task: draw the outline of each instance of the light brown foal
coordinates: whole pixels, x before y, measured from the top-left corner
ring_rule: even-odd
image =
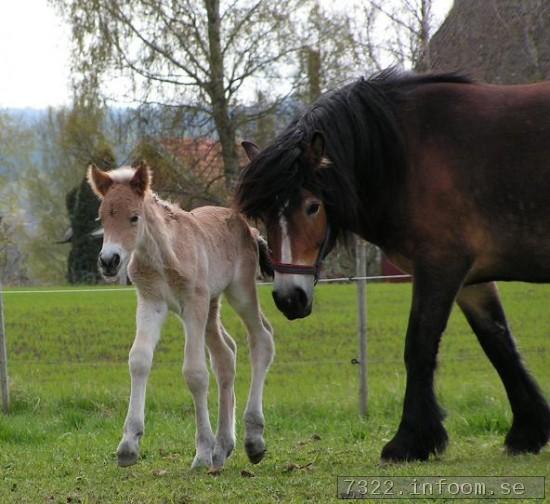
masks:
[[[104,231],[104,239],[99,258],[99,266],[105,278],[114,279],[127,267],[129,276],[137,290],[137,332],[129,357],[131,392],[123,436],[117,450],[119,466],[127,466],[136,463],[139,453],[139,443],[144,431],[145,391],[155,348],[159,340],[162,327],[169,309],[182,319],[186,333],[183,367],[183,374],[193,396],[196,420],[196,454],[191,467],[221,467],[234,448],[235,440],[235,407],[234,384],[237,346],[220,322],[220,297],[223,292],[247,327],[252,367],[252,379],[245,415],[245,446],[249,459],[256,464],[261,460],[265,451],[262,400],[265,377],[274,355],[274,345],[271,326],[262,313],[258,300],[255,281],[258,262],[258,247],[262,240],[257,231],[249,226],[239,214],[230,209],[218,207],[204,207],[188,212],[159,199],[151,190],[151,171],[144,163],[135,168],[123,167],[106,173],[93,166],[88,169],[88,181],[101,200],[100,216]],[[209,376],[206,359],[206,347],[218,383],[219,395],[219,415],[217,433],[213,434],[209,417],[207,399]]]

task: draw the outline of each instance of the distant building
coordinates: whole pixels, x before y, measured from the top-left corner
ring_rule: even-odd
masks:
[[[456,71],[464,73],[472,78],[483,82],[499,84],[509,84],[524,83],[550,79],[550,0],[455,0],[453,6],[444,22],[429,42],[429,50],[431,69],[437,71]]]
[[[183,162],[185,167],[193,172],[193,174],[206,181],[210,181],[216,179],[223,179],[224,171],[221,144],[216,140],[204,137],[192,138],[187,137],[183,138],[179,137],[159,140],[159,144],[172,154]],[[239,163],[241,169],[249,162],[243,148],[237,144],[237,152],[239,156]]]

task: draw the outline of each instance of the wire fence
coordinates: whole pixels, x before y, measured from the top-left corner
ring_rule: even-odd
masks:
[[[97,288],[56,289],[38,289],[30,290],[10,289],[2,291],[4,295],[33,294],[48,294],[71,293],[97,293],[114,292],[135,291],[135,287],[103,288],[99,287]],[[411,275],[404,274],[402,275],[385,275],[363,276],[353,276],[319,279],[318,284],[342,283],[354,282],[363,280],[367,282],[372,281],[391,281],[411,279]],[[272,285],[273,281],[259,281],[256,285]]]
[[[320,279],[318,283],[323,284],[346,283],[358,283],[358,310],[359,358],[352,358],[348,360],[304,361],[295,361],[282,364],[287,366],[306,365],[324,366],[329,365],[358,365],[359,371],[360,404],[359,408],[362,415],[366,415],[367,408],[366,347],[366,308],[365,287],[367,282],[378,281],[392,281],[409,279],[410,275],[373,275],[369,276],[365,274],[366,264],[358,264],[357,275],[353,276]],[[8,296],[29,295],[78,294],[126,292],[136,291],[134,287],[106,287],[84,288],[50,289],[14,289],[2,290],[0,285],[0,321],[1,323],[2,294]],[[51,361],[18,359],[14,361],[19,365],[36,366],[82,366],[98,368],[108,365],[116,366],[123,363],[118,361],[104,361],[92,363],[88,361]],[[7,360],[7,352],[0,356],[0,384],[4,384],[4,391],[2,403],[4,412],[9,412],[9,406]],[[5,332],[0,330],[0,350],[2,345],[6,346]],[[365,254],[361,244],[358,244],[358,257]],[[169,362],[162,361],[156,365],[175,365],[176,361]],[[270,285],[274,282],[260,281],[257,285]],[[176,362],[181,365],[181,360]]]
[[[27,359],[18,357],[12,362],[18,370],[23,366],[35,369],[40,377],[40,383],[52,383],[58,380],[53,376],[45,376],[40,371],[41,367],[48,374],[51,368],[59,367],[60,369],[69,367],[97,369],[119,367],[126,372],[127,360],[123,359],[118,360],[104,359],[92,361],[88,360],[65,360],[61,359],[51,360],[36,358]],[[83,294],[126,292],[136,291],[134,287],[106,287],[84,288],[38,289],[13,289],[3,290],[0,285],[0,341],[5,333],[1,328],[3,310],[2,301],[2,296],[20,295]],[[350,359],[297,359],[290,361],[276,361],[275,367],[287,369],[293,366],[356,366],[360,371],[361,365],[366,366],[367,362],[366,354],[362,363],[360,358],[350,356]],[[318,283],[322,284],[372,282],[404,280],[410,279],[411,275],[359,275],[334,278],[320,279]],[[400,365],[404,362],[401,356],[389,356],[387,357],[368,357],[368,364],[382,366],[384,374],[394,374],[403,369],[395,367]],[[480,353],[472,351],[455,355],[452,361],[465,361],[480,364],[480,368],[484,367],[485,360],[480,358]],[[161,357],[155,360],[154,367],[159,368],[170,366],[181,366],[183,359],[165,359]],[[0,382],[9,383],[7,376],[7,353],[0,360],[0,373],[5,373],[6,378]],[[538,348],[522,348],[522,354],[527,355],[539,354],[545,351]],[[8,411],[9,405],[9,396],[4,391],[3,404],[4,411]],[[274,282],[257,282],[261,285],[270,285]],[[361,311],[361,300],[357,310]],[[9,321],[9,312],[5,316]],[[3,340],[0,345],[7,343]],[[366,298],[362,304],[366,305]]]

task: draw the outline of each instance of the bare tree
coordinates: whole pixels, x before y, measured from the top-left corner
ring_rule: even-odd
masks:
[[[354,28],[356,39],[356,51],[362,51],[379,71],[387,66],[396,65],[403,67],[411,67],[423,71],[431,68],[431,62],[429,44],[434,25],[433,6],[433,0],[408,0],[392,1],[370,0],[361,4],[354,13]]]
[[[238,113],[236,105],[255,89],[264,88],[268,96],[280,96],[278,81],[283,66],[301,45],[293,33],[292,14],[297,7],[298,1],[273,2],[269,0],[201,0],[137,0],[130,2],[107,0],[51,0],[65,15],[71,24],[74,43],[74,65],[80,88],[97,88],[108,79],[123,77],[132,81],[132,98],[142,103],[154,103],[183,107],[187,113],[209,118],[213,121],[221,146],[226,180],[230,185],[238,170],[238,155],[236,149],[236,132],[239,124],[247,119]]]

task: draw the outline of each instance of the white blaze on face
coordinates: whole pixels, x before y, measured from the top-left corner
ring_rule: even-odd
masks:
[[[310,303],[313,295],[314,281],[313,275],[309,275],[274,272],[274,290],[283,295],[292,291],[297,287],[302,289],[306,294]],[[279,223],[281,235],[281,248],[280,259],[281,263],[293,264],[291,241],[288,230],[288,221],[282,214],[279,219]]]
[[[281,230],[281,263],[292,263],[292,254],[291,247],[290,238],[288,234],[288,224],[286,218],[282,215],[279,222]]]

